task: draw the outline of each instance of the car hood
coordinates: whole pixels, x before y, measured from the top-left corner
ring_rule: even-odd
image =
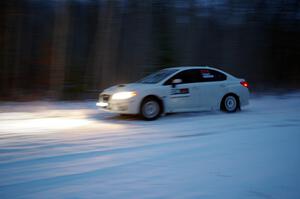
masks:
[[[108,94],[112,94],[117,92],[130,91],[136,91],[143,90],[147,89],[154,88],[156,84],[150,84],[134,83],[130,83],[128,84],[121,84],[114,86],[108,88],[103,91],[102,93]]]

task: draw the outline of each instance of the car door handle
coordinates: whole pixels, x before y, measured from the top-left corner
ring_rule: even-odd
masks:
[[[226,85],[224,84],[220,84],[220,87],[226,87]]]

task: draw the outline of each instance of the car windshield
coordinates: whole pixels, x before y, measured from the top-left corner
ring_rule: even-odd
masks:
[[[161,70],[155,73],[149,75],[138,81],[138,83],[150,84],[154,84],[159,82],[163,80],[164,79],[177,71],[179,70],[177,69],[165,69]]]

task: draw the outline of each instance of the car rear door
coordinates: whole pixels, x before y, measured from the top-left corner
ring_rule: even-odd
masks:
[[[222,98],[226,93],[226,75],[222,73],[215,70],[207,69],[200,69],[201,77],[201,83],[200,83],[198,88],[199,100],[199,106],[200,110],[208,110],[218,108],[220,104]]]

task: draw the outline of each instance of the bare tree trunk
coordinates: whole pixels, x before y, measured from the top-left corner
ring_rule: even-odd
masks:
[[[90,72],[88,71],[86,78],[92,78],[91,85],[92,89],[100,89],[104,88],[108,86],[113,83],[116,77],[115,71],[117,70],[117,62],[118,48],[120,37],[121,19],[119,15],[118,16],[119,12],[117,3],[112,1],[106,1],[101,4],[99,10],[97,26],[97,31],[95,37],[94,49],[91,55],[92,64],[92,68]]]
[[[67,52],[68,36],[70,16],[68,4],[65,0],[65,2],[60,2],[55,8],[55,13],[53,37],[52,44],[52,54],[50,70],[49,78],[50,76],[49,91],[49,96],[54,98],[61,97],[63,93],[64,82],[65,78],[65,72]]]
[[[10,73],[8,59],[8,49],[10,41],[9,40],[9,29],[8,27],[10,16],[9,17],[8,7],[5,3],[1,9],[0,17],[0,29],[3,31],[0,31],[0,47],[1,45],[0,54],[0,67],[0,80],[1,78],[0,85],[0,94],[1,98],[7,98],[10,93],[9,77]]]
[[[134,81],[141,77],[141,76],[145,75],[145,71],[151,72],[151,68],[148,66],[152,66],[155,62],[154,55],[153,43],[152,38],[153,39],[152,33],[153,33],[152,25],[153,15],[152,17],[153,9],[153,3],[150,1],[128,0],[128,4],[126,8],[127,11],[122,13],[123,20],[120,37],[121,38],[120,47],[120,51],[118,59],[118,64],[117,83],[122,83],[130,81]]]
[[[20,51],[22,31],[22,11],[20,7],[18,7],[16,1],[11,1],[13,2],[8,2],[4,9],[5,9],[3,14],[5,20],[3,23],[4,28],[3,33],[3,47],[2,45],[3,54],[1,66],[1,73],[2,79],[1,84],[4,88],[2,89],[6,90],[5,95],[14,95],[19,94],[18,89],[20,85],[20,62],[21,64],[20,57]]]

